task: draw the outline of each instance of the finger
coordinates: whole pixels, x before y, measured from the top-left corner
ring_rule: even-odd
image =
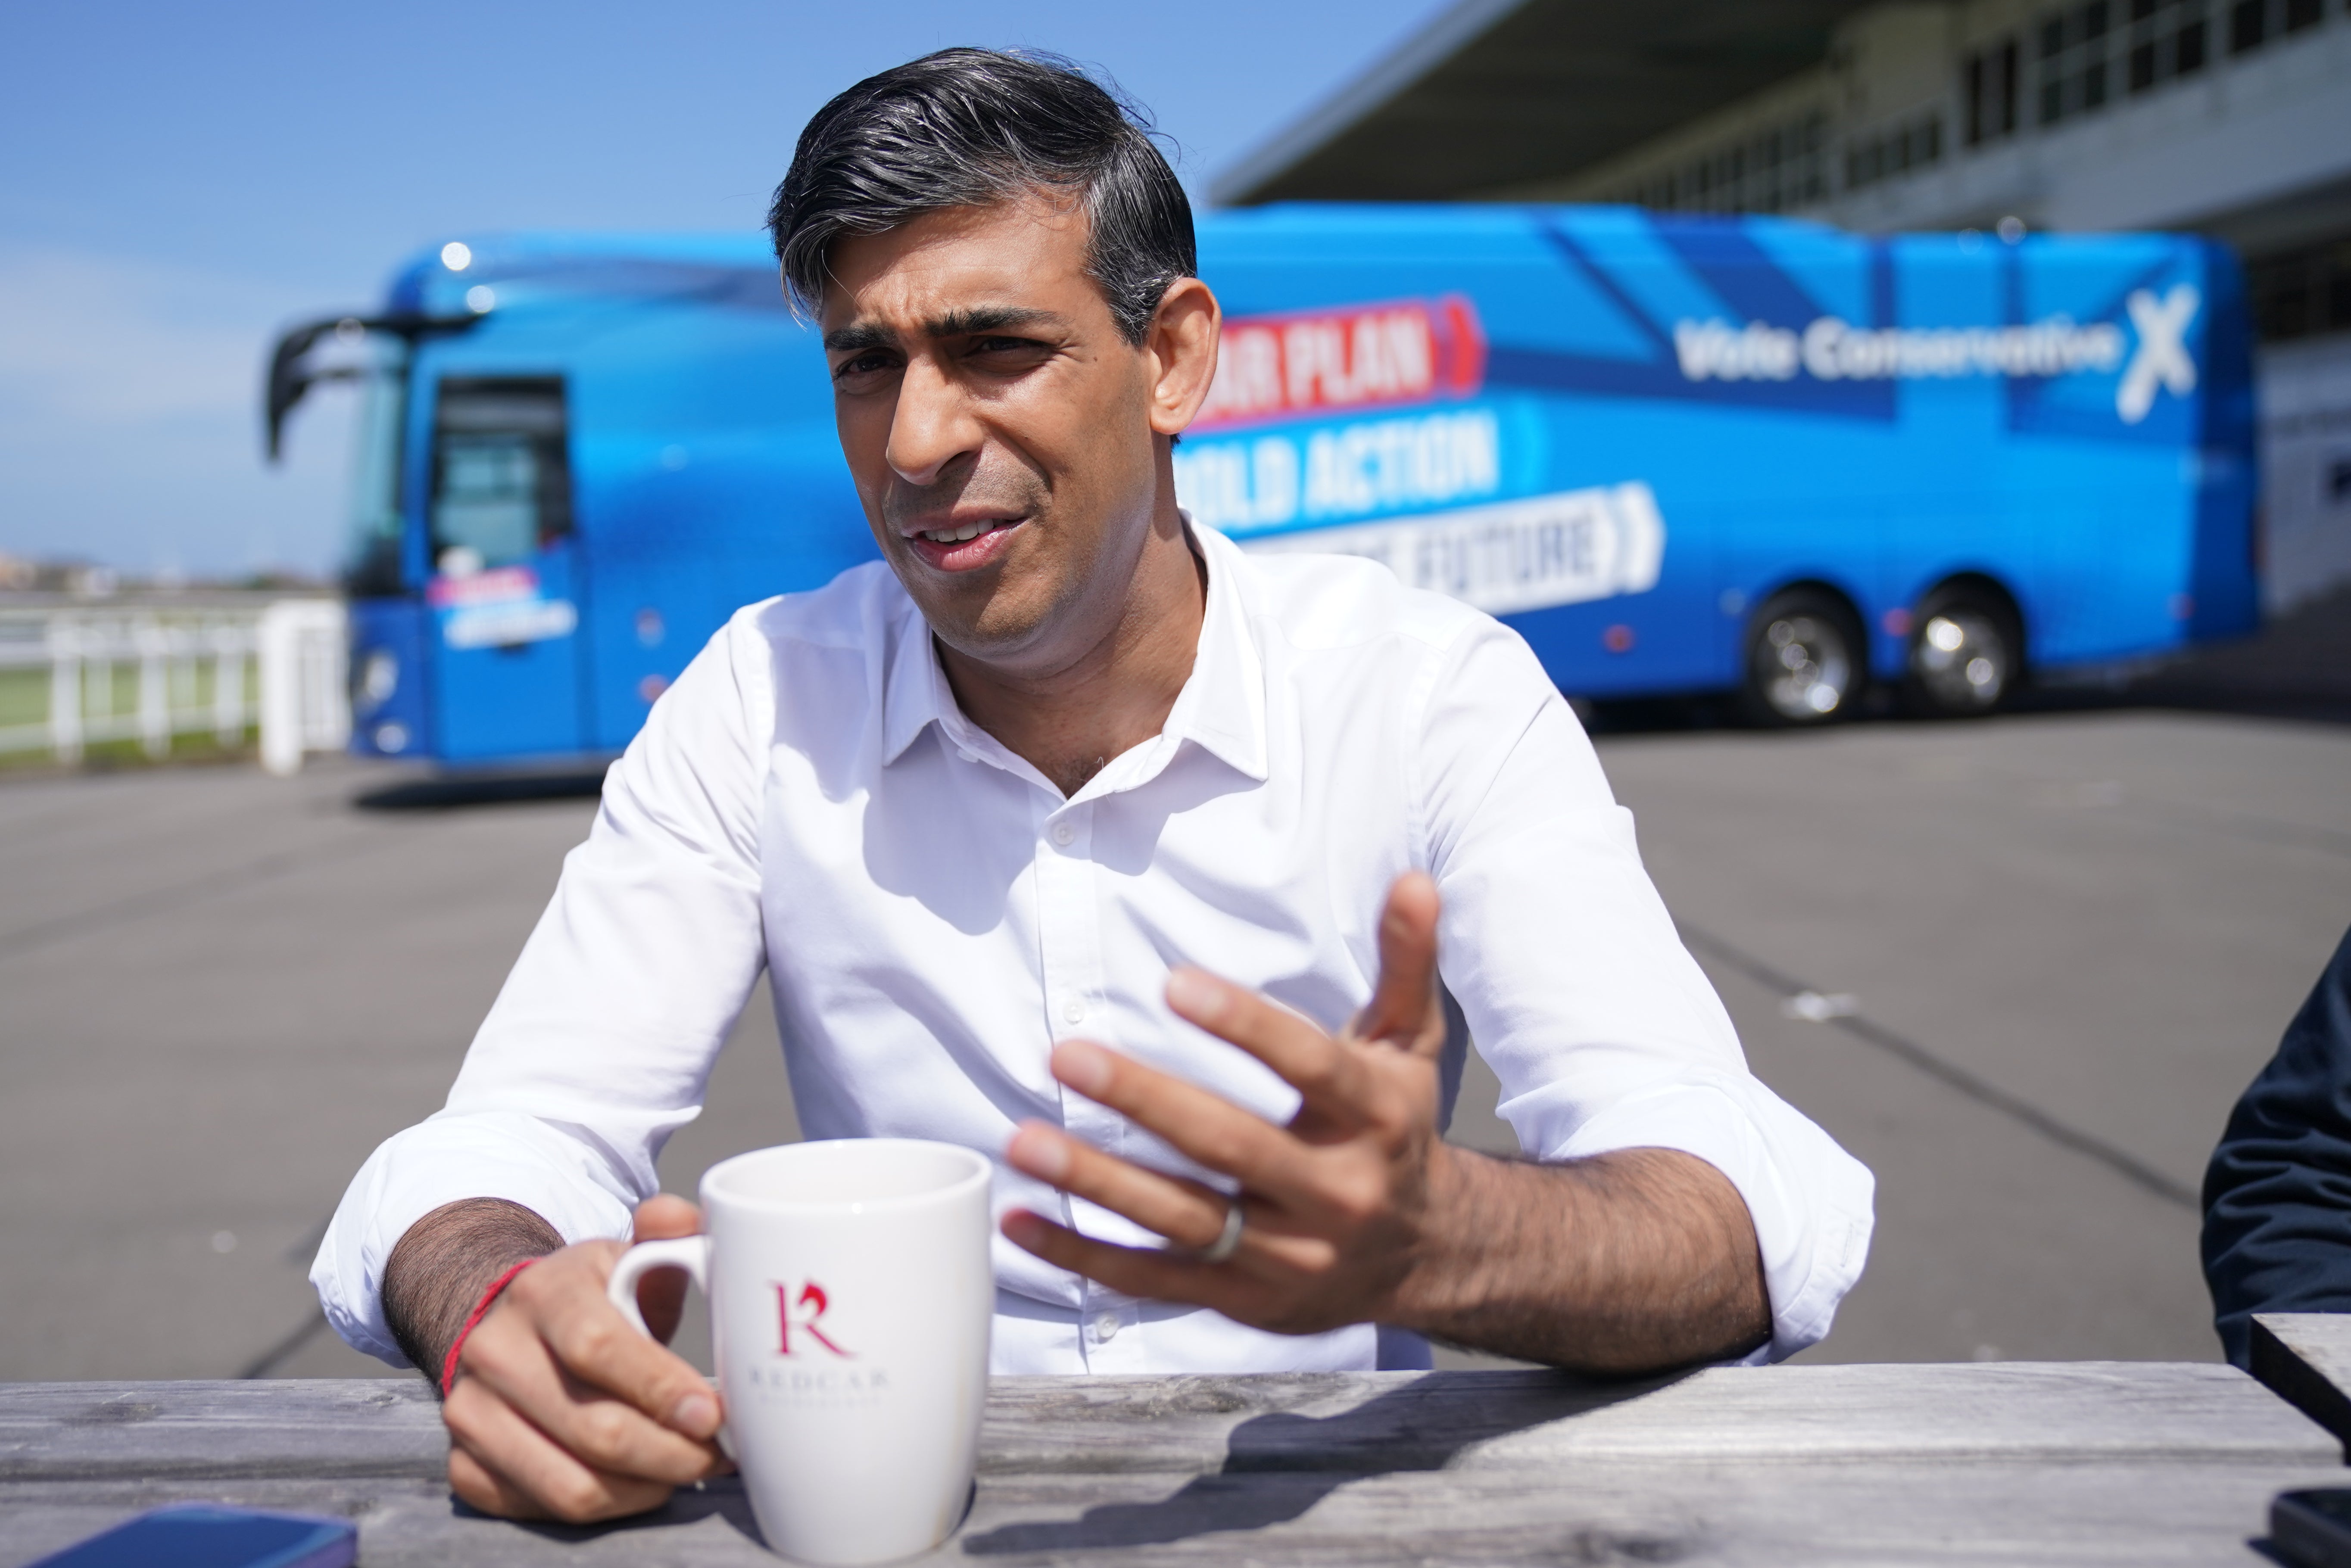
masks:
[[[1008,1209],[1000,1227],[1005,1235],[1030,1252],[1138,1298],[1184,1301],[1231,1313],[1238,1281],[1283,1275],[1324,1276],[1341,1261],[1336,1245],[1326,1236],[1276,1231],[1253,1223],[1245,1228],[1235,1252],[1222,1263],[1211,1264],[1186,1252],[1096,1241],[1029,1210]]]
[[[546,1511],[529,1497],[474,1457],[461,1443],[452,1440],[447,1471],[453,1491],[468,1505],[483,1512],[502,1518],[520,1520],[537,1520],[548,1517]]]
[[[715,1447],[673,1431],[621,1401],[564,1374],[548,1358],[543,1346],[508,1355],[507,1347],[496,1345],[459,1387],[470,1384],[504,1405],[580,1462],[596,1470],[671,1485],[685,1484],[715,1473],[720,1456]]]
[[[653,1269],[641,1277],[636,1293],[640,1313],[653,1338],[664,1345],[671,1342],[683,1316],[688,1278],[683,1268]],[[688,1237],[701,1233],[701,1216],[697,1206],[681,1198],[664,1192],[640,1203],[634,1213],[632,1233],[635,1241]]]
[[[607,1243],[577,1247],[517,1276],[466,1345],[469,1353],[486,1331],[512,1314],[525,1320],[567,1373],[619,1398],[672,1431],[703,1443],[716,1436],[723,1416],[716,1395],[701,1375],[681,1358],[634,1330],[608,1302],[604,1287],[619,1250]]]
[[[1382,968],[1371,1000],[1356,1021],[1353,1032],[1359,1039],[1382,1041],[1402,1049],[1435,1055],[1442,1051],[1444,1029],[1437,992],[1437,924],[1441,899],[1434,881],[1416,870],[1398,877],[1389,891],[1377,932]]]
[[[505,1484],[497,1495],[509,1501],[517,1492],[547,1515],[576,1523],[619,1517],[660,1506],[673,1490],[668,1484],[641,1477],[613,1473],[585,1463],[478,1383],[458,1385],[443,1408],[455,1448],[461,1447],[480,1468]]]
[[[526,1322],[514,1317],[502,1324],[495,1312],[467,1341],[464,1356],[465,1382],[479,1385],[582,1462],[597,1469],[679,1485],[711,1474],[719,1456],[711,1443],[685,1435],[559,1366],[558,1352]],[[678,1365],[710,1414],[715,1415],[717,1401],[697,1373],[680,1360]],[[669,1355],[624,1327],[622,1331],[649,1349]]]
[[[1220,1238],[1232,1199],[1200,1184],[1152,1172],[1093,1148],[1040,1122],[1024,1123],[1008,1147],[1008,1160],[1015,1168],[1123,1216],[1180,1246],[1204,1250]]]
[[[1311,1022],[1247,989],[1188,965],[1172,971],[1165,993],[1176,1014],[1249,1053],[1300,1091],[1317,1110],[1360,1116],[1367,1112],[1374,1085],[1347,1046]]]
[[[1210,1265],[1154,1249],[1129,1248],[1093,1241],[1026,1210],[1008,1210],[999,1228],[1009,1240],[1050,1263],[1094,1280],[1113,1291],[1140,1299],[1216,1308],[1234,1288],[1228,1264]]]
[[[1306,1148],[1288,1133],[1208,1091],[1086,1041],[1069,1040],[1054,1047],[1050,1064],[1056,1078],[1078,1093],[1123,1114],[1200,1166],[1235,1178],[1245,1187],[1280,1199],[1299,1196],[1312,1180]]]

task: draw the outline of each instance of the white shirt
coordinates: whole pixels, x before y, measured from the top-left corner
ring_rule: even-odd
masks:
[[[1376,973],[1375,923],[1392,879],[1418,867],[1441,888],[1441,976],[1503,1088],[1499,1109],[1530,1155],[1554,1160],[1641,1146],[1687,1150],[1726,1174],[1751,1212],[1773,1305],[1772,1358],[1818,1341],[1863,1265],[1873,1220],[1870,1173],[1750,1074],[1725,1010],[1678,939],[1583,732],[1521,639],[1487,616],[1344,556],[1253,556],[1202,530],[1209,588],[1195,665],[1159,736],[1113,759],[1070,798],[959,712],[918,609],[883,564],[739,611],[667,692],[604,784],[601,809],[469,1052],[444,1110],[382,1144],[352,1181],[311,1271],[331,1324],[353,1346],[399,1362],[379,1301],[385,1258],[410,1224],[447,1201],[490,1195],[533,1209],[569,1241],[626,1235],[666,1137],[698,1114],[714,1058],[765,964],[804,1135],[939,1138],[997,1158],[996,1206],[1024,1205],[1104,1240],[1152,1245],[1158,1238],[1000,1163],[1016,1124],[1038,1116],[1129,1159],[1191,1171],[1166,1146],[1050,1078],[1051,1043],[1078,1033],[1185,1076],[1277,1123],[1293,1114],[1297,1094],[1243,1052],[1174,1018],[1162,992],[1172,964],[1196,963],[1336,1029],[1368,1000]],[[997,1373],[1268,1372],[1372,1367],[1378,1354],[1370,1325],[1295,1338],[1253,1330],[1206,1311],[1131,1300],[1048,1264],[998,1237]]]

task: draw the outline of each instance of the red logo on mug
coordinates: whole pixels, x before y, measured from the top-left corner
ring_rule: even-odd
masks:
[[[829,1297],[820,1285],[812,1281],[805,1282],[796,1300],[788,1283],[773,1282],[778,1307],[778,1355],[789,1356],[794,1355],[792,1338],[796,1330],[838,1357],[852,1358],[853,1354],[843,1349],[816,1325],[829,1307]]]

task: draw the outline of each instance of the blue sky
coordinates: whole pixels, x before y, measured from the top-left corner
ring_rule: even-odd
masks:
[[[235,574],[270,565],[324,571],[338,554],[349,400],[324,394],[297,416],[288,462],[273,471],[260,462],[255,410],[262,358],[280,325],[373,300],[398,256],[453,232],[536,226],[753,230],[805,118],[831,94],[870,72],[945,44],[1048,47],[1109,71],[1182,146],[1178,170],[1200,201],[1209,178],[1419,27],[1439,0],[1202,0],[1179,7],[1019,0],[987,4],[444,4],[399,5],[86,4],[11,7],[0,82],[0,552],[98,559],[134,573]]]

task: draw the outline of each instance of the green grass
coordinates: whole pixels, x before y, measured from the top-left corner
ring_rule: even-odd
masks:
[[[88,743],[78,772],[110,772],[133,768],[254,761],[257,755],[258,726],[248,725],[239,744],[224,746],[210,730],[173,736],[169,753],[162,758],[151,758],[138,739]],[[59,766],[53,753],[44,749],[0,753],[0,775],[57,771]]]
[[[0,727],[40,722],[46,720],[48,711],[49,672],[44,668],[0,670]]]

